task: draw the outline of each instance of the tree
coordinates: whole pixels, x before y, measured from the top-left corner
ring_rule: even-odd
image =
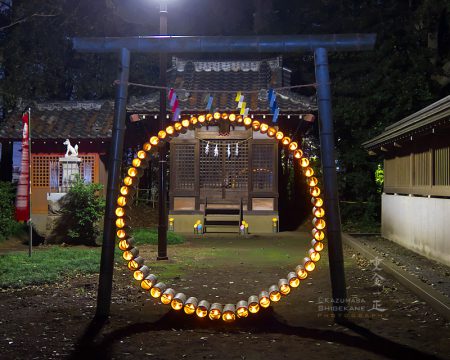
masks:
[[[99,222],[104,212],[105,201],[101,195],[102,185],[93,183],[85,184],[83,180],[78,176],[75,182],[64,199],[63,214],[60,221],[61,223],[59,227],[66,229],[68,240],[67,242],[77,244],[96,245],[96,240],[101,232]]]

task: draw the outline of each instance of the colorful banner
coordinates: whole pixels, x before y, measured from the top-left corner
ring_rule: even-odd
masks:
[[[29,112],[25,112],[22,117],[23,126],[22,139],[22,149],[21,170],[18,184],[17,189],[16,202],[15,217],[17,221],[21,221],[25,222],[29,220],[30,215],[29,198],[30,189],[29,156]]]

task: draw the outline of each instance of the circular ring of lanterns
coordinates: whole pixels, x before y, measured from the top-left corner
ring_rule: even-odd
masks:
[[[318,186],[318,180],[314,175],[314,171],[297,143],[272,126],[244,116],[217,112],[212,114],[192,116],[175,123],[158,132],[157,136],[152,136],[137,153],[136,157],[132,161],[132,166],[128,168],[127,173],[120,188],[115,211],[116,219],[116,233],[119,249],[123,251],[123,257],[127,262],[128,269],[133,272],[134,279],[139,281],[142,289],[149,292],[153,298],[160,299],[161,303],[171,306],[174,310],[183,311],[188,315],[195,314],[200,318],[208,317],[212,320],[222,319],[227,322],[233,321],[237,318],[245,318],[252,314],[258,313],[261,308],[266,308],[290,293],[293,288],[297,288],[300,284],[316,266],[316,262],[320,260],[320,253],[324,247],[323,241],[325,236],[324,230],[326,225],[324,218],[323,200],[320,196],[321,192]],[[156,277],[144,263],[144,259],[140,256],[131,234],[127,214],[140,178],[143,173],[143,169],[147,167],[151,149],[168,140],[191,129],[205,125],[220,119],[224,119],[236,124],[251,128],[279,141],[292,152],[295,161],[299,161],[306,179],[311,197],[313,221],[311,248],[302,263],[275,284],[255,295],[250,296],[247,300],[241,300],[234,304],[227,304],[213,303],[193,297],[189,297],[170,288]]]

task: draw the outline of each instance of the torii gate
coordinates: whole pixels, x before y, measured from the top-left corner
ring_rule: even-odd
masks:
[[[337,186],[337,179],[335,163],[331,96],[327,51],[361,51],[373,49],[376,39],[376,34],[334,34],[330,35],[299,35],[265,36],[149,36],[110,38],[72,38],[74,50],[83,52],[109,53],[114,52],[120,54],[119,84],[117,85],[110,157],[102,250],[96,314],[97,319],[109,317],[112,287],[115,239],[114,222],[115,216],[114,211],[119,185],[119,176],[122,159],[128,91],[130,52],[159,53],[265,53],[314,52],[317,96],[319,115],[320,140],[324,190],[328,228],[328,238],[330,275],[332,288],[333,305],[338,309],[344,308],[346,296],[346,288],[342,246],[340,217]],[[168,228],[160,225],[159,229],[165,229],[164,233],[158,235],[166,240]]]

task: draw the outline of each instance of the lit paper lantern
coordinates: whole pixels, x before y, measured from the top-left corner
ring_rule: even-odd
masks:
[[[196,313],[199,318],[203,318],[207,316],[208,315],[208,311],[210,307],[210,306],[209,302],[205,300],[201,300],[198,304],[197,308],[196,309]]]
[[[293,151],[297,149],[298,147],[298,143],[296,142],[291,142],[289,145],[289,150]]]
[[[287,275],[287,279],[289,283],[289,285],[290,287],[295,288],[299,286],[300,284],[300,280],[295,272],[291,272]]]
[[[128,262],[127,266],[129,270],[134,271],[138,269],[144,264],[144,259],[141,257],[139,256],[135,258]]]
[[[175,133],[175,128],[173,126],[169,126],[166,128],[166,132],[169,136],[173,136]]]
[[[313,218],[312,223],[315,228],[319,230],[323,230],[326,226],[326,223],[324,219],[320,218]]]
[[[162,130],[161,129],[158,133],[158,138],[161,140],[165,139],[167,135],[166,131]]]
[[[311,272],[315,269],[315,265],[314,261],[312,261],[309,257],[305,257],[304,260],[304,264],[303,264],[306,271]]]
[[[303,154],[302,150],[298,149],[294,151],[294,158],[299,159],[301,159],[303,155]]]
[[[195,313],[198,303],[198,299],[195,297],[189,297],[186,301],[184,305],[184,312],[189,315]],[[206,308],[206,312],[207,314],[207,310]]]
[[[134,273],[133,275],[135,280],[141,281],[150,274],[150,270],[147,266],[143,265],[139,270],[134,271]]]
[[[179,310],[183,309],[184,304],[186,301],[186,295],[182,293],[177,293],[174,297],[171,303],[171,307],[175,310],[179,311]]]
[[[269,287],[269,297],[272,302],[278,302],[281,298],[281,294],[279,289],[277,285],[273,285]]]
[[[278,286],[279,290],[282,295],[287,295],[290,293],[291,289],[289,283],[287,279],[280,279],[278,282]]]
[[[226,322],[230,322],[235,320],[235,308],[234,304],[226,304],[223,309],[222,320],[224,320]]]
[[[254,295],[253,295],[249,297],[248,302],[248,311],[253,314],[256,314],[259,310],[260,309],[259,300],[258,296]]]
[[[132,248],[129,250],[127,250],[123,252],[122,256],[126,261],[130,261],[135,258],[138,257],[139,254],[139,250],[136,248]]]
[[[310,249],[309,252],[309,258],[314,262],[316,262],[320,260],[320,256],[321,257],[319,252],[318,252],[314,249]]]
[[[310,167],[306,167],[304,170],[304,174],[306,177],[310,177],[314,175],[314,170]]]
[[[260,306],[264,308],[266,308],[270,306],[270,297],[268,292],[266,291],[261,291],[258,298]]]
[[[127,238],[129,239],[124,239],[120,240],[118,246],[120,250],[124,251],[129,250],[132,248],[133,248],[134,242],[134,238]]]
[[[133,177],[128,176],[126,176],[123,181],[124,185],[129,186],[134,185],[132,184],[138,180],[136,179],[131,178]]]
[[[302,157],[300,161],[300,163],[301,167],[306,168],[304,167],[308,167],[310,162],[309,161],[307,158],[303,157]]]
[[[281,141],[284,146],[287,146],[291,143],[291,139],[288,137],[283,137]]]
[[[302,280],[306,279],[308,275],[308,273],[305,269],[303,265],[298,265],[295,269],[295,271],[299,279]]]
[[[252,128],[254,131],[258,131],[260,128],[260,122],[258,120],[254,120],[252,123]]]
[[[156,275],[152,274],[150,274],[144,278],[141,282],[141,288],[148,291],[149,290],[157,283],[157,279]]]
[[[218,320],[221,318],[223,306],[219,303],[213,303],[210,308],[209,313],[209,318],[212,320]]]
[[[176,294],[174,289],[170,288],[169,288],[165,290],[161,296],[161,297],[160,301],[164,304],[166,305],[170,304],[175,295]]]
[[[260,132],[263,133],[263,134],[268,132],[269,126],[268,124],[264,123],[263,122],[260,126]]]
[[[313,207],[312,211],[313,215],[317,218],[321,218],[325,216],[325,212],[323,208],[321,207]]]
[[[311,188],[310,189],[310,194],[314,197],[315,197],[319,196],[321,192],[320,190],[321,189],[316,186],[315,186]]]
[[[151,296],[155,298],[159,298],[165,290],[166,289],[166,285],[164,283],[160,282],[159,282],[152,287],[150,291]]]
[[[152,146],[155,146],[159,144],[159,138],[156,136],[152,136],[149,141]]]
[[[236,308],[236,314],[238,318],[244,318],[248,317],[249,312],[248,307],[248,302],[244,300],[241,300],[237,303]],[[256,301],[257,303],[257,299],[256,297]]]
[[[319,252],[323,250],[324,246],[323,242],[322,241],[318,241],[314,239],[311,242],[311,244],[313,247],[315,251]]]
[[[315,228],[312,230],[312,234],[315,240],[316,239],[318,241],[322,241],[324,239],[325,235],[326,234],[322,231]]]
[[[277,131],[276,130],[274,127],[269,127],[267,133],[268,136],[271,137],[275,137]]]
[[[313,207],[322,207],[323,205],[323,199],[318,197],[312,197],[311,199],[311,203],[315,206]]]
[[[183,127],[183,128],[187,129],[189,127],[190,123],[191,122],[187,119],[183,119],[181,122],[181,123]]]
[[[307,179],[307,184],[311,187],[315,187],[318,183],[318,179],[315,177],[311,177]]]

